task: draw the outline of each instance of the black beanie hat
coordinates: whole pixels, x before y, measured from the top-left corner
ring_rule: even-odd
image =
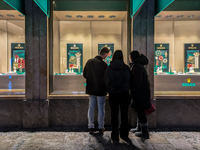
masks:
[[[131,51],[130,54],[132,62],[137,58],[140,56],[139,52],[137,51]]]

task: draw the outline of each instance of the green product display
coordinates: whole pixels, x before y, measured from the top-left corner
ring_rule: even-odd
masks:
[[[107,47],[110,51],[110,53],[104,61],[105,62],[106,62],[108,66],[109,66],[112,59],[112,56],[114,52],[114,44],[112,43],[100,43],[102,44],[98,44],[98,54],[99,54],[102,47]]]
[[[157,71],[158,68],[162,68],[162,72],[171,72],[171,70],[169,70],[169,44],[165,44],[167,43],[163,44],[155,44],[155,51],[154,60],[155,58],[154,64],[155,68],[154,66],[154,72],[158,72]]]
[[[187,72],[200,72],[200,59],[199,55],[200,51],[200,44],[198,43],[194,44],[192,43],[190,44],[185,44],[185,72],[184,70],[185,74]]]
[[[12,71],[17,73],[18,74],[23,74],[25,71],[25,44],[23,43],[11,43],[11,69]]]
[[[68,69],[67,73],[82,74],[83,64],[83,44],[75,43],[68,43],[67,46],[67,69]]]

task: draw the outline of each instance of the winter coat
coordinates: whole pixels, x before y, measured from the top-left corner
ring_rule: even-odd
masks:
[[[104,81],[104,74],[107,68],[107,64],[101,59],[103,58],[99,56],[95,56],[97,57],[88,60],[84,68],[83,73],[84,78],[86,78],[86,94],[98,96],[103,96],[107,95],[107,90],[106,85]]]
[[[143,66],[148,64],[148,60],[145,56],[141,54],[141,56],[137,58],[134,62],[130,64],[131,76],[131,96],[132,98],[131,107],[137,109],[145,109],[143,110],[150,108],[151,105],[150,100],[150,83],[148,79],[148,75],[146,70]]]
[[[110,65],[107,69],[104,77],[106,85],[107,85],[108,93],[120,93],[125,91],[129,91],[130,89],[130,70],[128,66],[121,60],[113,60],[115,61],[111,61]]]

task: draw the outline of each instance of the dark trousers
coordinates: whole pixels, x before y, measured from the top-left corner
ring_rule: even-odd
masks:
[[[146,117],[145,110],[141,109],[136,109],[136,110],[138,117],[139,123],[147,123],[147,118]]]
[[[126,92],[113,94],[110,93],[109,96],[109,101],[111,112],[111,121],[112,129],[111,138],[118,138],[119,134],[118,129],[118,119],[119,109],[120,107],[121,117],[120,134],[121,137],[128,137],[128,131],[129,133],[128,126],[128,110],[130,103],[130,98],[129,93],[127,90]]]

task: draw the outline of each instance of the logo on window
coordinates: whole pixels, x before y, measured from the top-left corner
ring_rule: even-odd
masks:
[[[188,86],[189,87],[196,86],[195,83],[191,83],[191,78],[188,78],[187,81],[187,83],[182,83],[182,86]]]

